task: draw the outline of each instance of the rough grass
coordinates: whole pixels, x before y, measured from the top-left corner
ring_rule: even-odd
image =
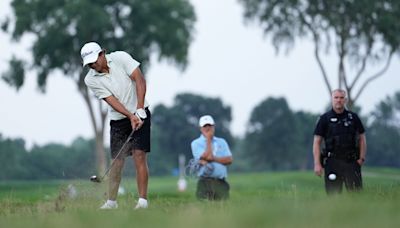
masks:
[[[365,188],[361,193],[346,193],[339,195],[327,197],[324,191],[322,179],[316,177],[310,172],[263,173],[247,174],[230,174],[229,181],[231,188],[231,198],[226,202],[200,202],[195,199],[194,194],[196,180],[190,178],[188,190],[182,193],[176,190],[177,179],[172,177],[157,178],[153,177],[150,181],[150,209],[138,211],[132,210],[136,199],[134,179],[125,179],[122,184],[128,193],[119,197],[119,209],[112,211],[101,211],[97,209],[104,201],[105,197],[106,183],[99,184],[91,183],[87,180],[40,182],[9,182],[0,184],[0,227],[146,227],[278,227],[399,227],[400,221],[399,215],[400,207],[400,170],[390,170],[370,169],[365,172],[364,178]],[[77,190],[78,194],[76,198],[69,198],[67,188],[68,184],[73,184]]]

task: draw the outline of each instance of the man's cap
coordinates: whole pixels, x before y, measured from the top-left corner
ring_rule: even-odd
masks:
[[[205,116],[200,117],[199,122],[199,126],[202,127],[203,127],[208,124],[211,125],[215,125],[214,118],[213,120],[212,116],[208,115],[203,115]]]
[[[99,54],[102,50],[102,49],[98,43],[94,42],[88,42],[90,43],[86,43],[81,49],[81,57],[83,61],[83,66],[87,65],[88,64],[96,62],[98,58]]]

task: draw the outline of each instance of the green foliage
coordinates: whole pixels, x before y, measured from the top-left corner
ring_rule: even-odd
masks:
[[[49,144],[42,146],[35,146],[28,151],[25,148],[25,142],[21,139],[17,139],[13,140],[9,139],[3,139],[0,135],[0,164],[2,168],[2,172],[0,172],[0,179],[5,180],[13,180],[20,179],[24,180],[43,179],[60,179],[87,178],[95,173],[95,165],[94,158],[95,154],[94,149],[94,140],[86,140],[82,138],[78,138],[69,146],[58,144]]]
[[[11,4],[15,19],[10,21],[9,16],[2,20],[1,28],[10,34],[15,41],[19,41],[22,37],[29,35],[33,39],[31,48],[33,62],[26,64],[21,60],[13,58],[10,62],[9,69],[2,77],[9,85],[19,89],[24,83],[24,71],[28,69],[32,72],[37,74],[37,85],[41,91],[45,92],[46,83],[49,76],[55,71],[60,72],[74,81],[88,108],[97,143],[97,164],[99,172],[104,170],[105,163],[103,143],[105,112],[102,108],[93,107],[97,104],[102,107],[101,101],[93,102],[93,98],[84,84],[84,78],[87,72],[87,68],[83,68],[81,63],[80,50],[84,43],[91,41],[96,41],[109,52],[121,50],[128,52],[141,63],[141,70],[145,72],[150,67],[150,60],[152,56],[172,63],[182,70],[188,65],[187,59],[189,46],[193,38],[193,33],[196,16],[193,8],[188,0],[154,0],[150,1],[120,0],[97,1],[87,0],[72,1],[62,0],[57,1],[51,0],[13,0]]]
[[[15,179],[22,178],[30,171],[25,168],[21,162],[27,154],[25,147],[25,141],[22,139],[15,139],[13,140],[4,138],[0,133],[0,164],[1,168],[0,176],[0,180]]]
[[[366,53],[372,59],[380,59],[384,57],[384,51],[396,50],[399,48],[400,40],[398,33],[400,27],[397,22],[400,10],[398,1],[394,0],[377,1],[371,0],[349,1],[351,0],[340,1],[318,0],[282,0],[278,1],[274,0],[238,0],[244,7],[245,11],[244,15],[246,19],[251,20],[258,21],[266,34],[271,34],[273,43],[277,49],[284,44],[292,46],[297,38],[318,36],[318,40],[313,40],[321,45],[326,35],[326,45],[339,44],[342,39],[350,58],[357,62],[361,61]],[[379,41],[383,45],[382,49],[378,48],[374,54],[364,52],[372,45],[379,46]],[[334,42],[333,38],[339,39],[339,43]]]
[[[183,153],[186,157],[186,163],[192,156],[190,146],[191,141],[199,136],[198,118],[205,114],[211,114],[216,120],[216,135],[221,136],[227,139],[234,154],[234,163],[229,167],[231,172],[270,170],[303,170],[312,168],[312,146],[313,132],[318,115],[301,111],[295,112],[291,110],[284,98],[268,98],[255,107],[251,114],[246,133],[243,139],[233,138],[229,130],[229,125],[231,118],[231,109],[218,98],[209,98],[191,94],[181,94],[176,96],[174,103],[171,107],[157,105],[153,111],[152,121],[152,150],[148,159],[151,176],[170,175],[172,170],[178,167],[178,155]],[[95,174],[95,141],[78,138],[71,144],[67,146],[53,143],[41,146],[35,146],[29,150],[25,150],[25,143],[23,139],[8,139],[0,136],[0,165],[3,169],[0,173],[0,180],[45,179],[68,179],[81,178],[86,179],[91,175]],[[400,167],[399,153],[400,149],[399,139],[400,135],[399,117],[400,109],[400,93],[398,92],[378,104],[369,121],[364,121],[367,132],[367,166],[373,166]],[[127,157],[124,172],[125,176],[135,176],[132,160]]]
[[[15,21],[6,21],[13,26],[3,26],[5,30],[9,27],[14,28],[10,33],[17,42],[23,35],[32,34],[36,38],[32,46],[33,61],[32,65],[38,74],[38,85],[44,91],[48,75],[55,70],[60,70],[66,75],[74,78],[78,83],[83,79],[79,77],[82,72],[81,61],[79,53],[81,47],[85,42],[96,41],[109,51],[124,50],[131,54],[142,63],[142,69],[146,70],[150,63],[150,56],[155,52],[160,59],[165,59],[174,63],[183,70],[187,64],[188,48],[192,40],[192,34],[196,17],[192,6],[187,0],[169,0],[137,1],[133,0],[111,1],[92,1],[88,0],[76,1],[64,1],[42,0],[35,1],[23,0],[14,0],[11,5],[15,15]]]
[[[244,145],[246,152],[242,155],[248,158],[251,162],[251,166],[252,170],[278,170],[301,169],[307,168],[307,163],[310,159],[310,152],[313,129],[316,117],[314,115],[302,112],[294,113],[290,110],[289,106],[284,98],[268,98],[255,107],[251,115],[248,125],[249,127],[246,133]]]
[[[216,135],[225,138],[233,147],[233,138],[230,132],[229,127],[231,119],[231,107],[225,106],[219,98],[209,98],[198,95],[184,93],[176,96],[172,107],[167,107],[163,105],[158,105],[154,108],[152,120],[154,132],[153,142],[156,146],[151,154],[150,165],[150,170],[152,163],[158,169],[153,172],[157,174],[167,174],[175,167],[177,167],[178,157],[179,154],[184,154],[187,160],[193,157],[192,156],[190,145],[192,140],[199,137],[200,133],[198,124],[198,120],[201,115],[211,114],[216,122]]]
[[[16,58],[14,55],[11,60],[9,62],[9,67],[8,71],[3,73],[2,78],[5,82],[11,86],[16,88],[18,91],[22,85],[23,85],[25,77],[25,70],[24,68],[25,62]]]
[[[372,165],[379,166],[399,167],[400,165],[400,116],[400,92],[398,92],[391,97],[388,97],[377,105],[375,110],[372,114],[372,122],[367,131],[368,158],[367,162]]]
[[[369,83],[385,73],[390,64],[393,53],[400,51],[400,26],[398,22],[400,18],[400,4],[398,0],[384,0],[380,1],[372,0],[343,0],[339,1],[325,0],[238,0],[244,7],[244,17],[250,21],[256,21],[268,36],[272,37],[272,42],[277,51],[282,46],[286,46],[288,51],[292,48],[297,40],[310,39],[314,45],[313,52],[321,72],[329,93],[335,88],[343,88],[347,90],[349,99],[349,108],[352,106]],[[328,55],[332,48],[338,59],[337,86],[332,86],[329,77],[329,73],[324,65],[321,55]],[[371,76],[366,74],[366,68],[384,62],[381,70]]]

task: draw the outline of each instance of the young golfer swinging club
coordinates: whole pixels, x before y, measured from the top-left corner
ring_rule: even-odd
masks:
[[[85,83],[98,99],[103,99],[109,106],[108,114],[110,119],[111,155],[112,159],[115,159],[109,173],[109,180],[108,199],[100,209],[114,209],[118,207],[117,200],[118,189],[120,184],[122,171],[124,164],[125,156],[132,155],[136,170],[139,199],[135,207],[136,209],[148,207],[147,195],[148,179],[149,175],[147,161],[147,153],[150,152],[150,136],[151,114],[148,108],[148,104],[145,99],[146,89],[146,82],[139,67],[140,63],[135,60],[127,53],[123,51],[112,52],[108,54],[95,42],[88,42],[81,49],[81,55],[83,62],[83,66],[87,66],[90,68],[85,78]],[[127,153],[123,156],[116,156],[122,146],[129,136],[133,129],[135,131],[132,138],[129,142],[131,144]]]

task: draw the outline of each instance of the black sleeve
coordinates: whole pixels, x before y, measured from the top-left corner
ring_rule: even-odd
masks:
[[[361,134],[365,133],[365,129],[360,119],[357,114],[354,114],[355,118],[355,120],[356,128],[358,133]]]
[[[316,126],[314,130],[314,135],[318,135],[324,137],[325,139],[326,131],[326,127],[327,125],[325,119],[326,121],[325,115],[321,115],[323,116],[320,116],[317,122]]]

